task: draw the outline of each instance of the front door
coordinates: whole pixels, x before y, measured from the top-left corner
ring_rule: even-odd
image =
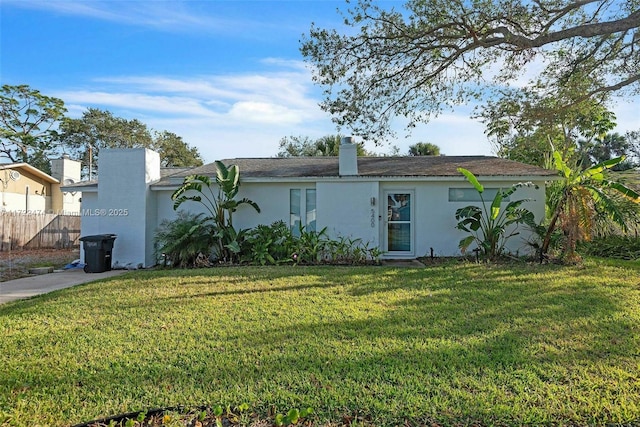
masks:
[[[386,251],[388,255],[405,256],[413,256],[414,251],[413,236],[413,192],[404,190],[398,191],[385,191],[386,206],[387,210],[386,231]]]

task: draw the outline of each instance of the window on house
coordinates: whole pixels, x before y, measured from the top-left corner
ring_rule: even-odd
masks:
[[[300,189],[290,189],[290,225],[291,229],[295,234],[300,227],[301,213],[301,193]]]
[[[304,191],[300,189],[290,189],[290,227],[294,235],[299,235],[300,225],[304,226],[306,231],[316,231],[316,189],[305,189]]]
[[[449,188],[449,202],[481,202],[480,194],[473,188]],[[485,188],[482,196],[486,202],[492,202],[499,189],[497,188]],[[509,197],[507,197],[502,200],[505,201],[509,201]]]
[[[316,231],[316,189],[306,189],[305,193],[306,203],[306,225],[307,231]]]

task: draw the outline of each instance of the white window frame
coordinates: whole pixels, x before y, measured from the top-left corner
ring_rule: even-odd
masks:
[[[299,225],[304,218],[304,226],[306,231],[316,231],[317,203],[317,193],[315,187],[302,187],[298,188],[289,188],[289,226],[294,235],[297,235],[299,230]],[[293,205],[295,191],[298,191],[298,204],[299,212],[294,212]],[[314,209],[309,209],[310,195],[312,192],[314,196]],[[313,224],[313,227],[308,227]]]
[[[415,215],[415,209],[416,203],[415,194],[415,190],[411,189],[385,189],[383,198],[385,210],[384,214],[385,222],[383,231],[384,237],[384,251],[387,255],[403,257],[411,257],[415,255],[415,230],[416,226]],[[388,199],[391,194],[408,194],[410,197],[410,208],[409,213],[410,217],[408,221],[390,221],[388,212],[389,210],[389,204]],[[408,223],[410,227],[409,236],[410,241],[409,242],[410,249],[407,251],[395,251],[389,250],[389,228],[390,224],[404,224]]]

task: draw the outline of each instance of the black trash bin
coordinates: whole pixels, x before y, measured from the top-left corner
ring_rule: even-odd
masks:
[[[116,238],[116,234],[102,234],[100,235],[93,235],[81,237],[79,240],[83,242],[83,246],[85,255],[85,262],[84,271],[87,273],[97,273],[111,270],[113,242]]]

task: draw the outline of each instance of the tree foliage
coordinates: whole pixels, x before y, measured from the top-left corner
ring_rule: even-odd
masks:
[[[434,144],[426,142],[419,142],[409,146],[408,155],[411,156],[440,156],[440,147]]]
[[[597,77],[573,75],[569,77],[551,98],[544,93],[542,80],[528,88],[502,90],[500,98],[488,101],[485,105],[477,110],[475,117],[480,119],[486,126],[486,134],[492,142],[495,150],[499,156],[526,163],[545,167],[550,164],[554,147],[566,160],[575,157],[575,161],[585,157],[584,149],[615,127],[615,115],[605,107],[609,96],[603,95],[597,99],[593,97],[585,97],[597,84]],[[547,73],[543,73],[543,80]]]
[[[633,158],[635,164],[640,166],[640,130],[635,131],[630,131],[625,134],[625,138],[629,145],[629,156]]]
[[[528,1],[408,0],[402,9],[385,9],[370,0],[361,0],[344,14],[344,35],[333,29],[324,29],[314,25],[302,43],[301,51],[314,70],[314,80],[325,88],[325,97],[321,107],[332,114],[337,125],[350,127],[354,133],[368,140],[383,140],[392,135],[391,124],[395,117],[406,117],[410,128],[444,110],[479,96],[488,85],[502,87],[520,75],[529,63],[537,59],[546,61],[548,77],[540,91],[552,96],[570,75],[600,75],[599,83],[584,94],[587,99],[604,93],[627,90],[632,94],[640,91],[640,11],[637,0],[597,1],[544,0]]]
[[[613,170],[625,170],[633,168],[635,165],[633,159],[628,156],[633,155],[631,144],[624,135],[617,133],[608,133],[604,136],[595,138],[591,141],[579,141],[579,150],[582,156],[582,165],[586,167],[615,158],[625,156],[625,161],[614,166]]]
[[[104,148],[149,148],[159,152],[162,166],[202,166],[202,161],[196,149],[188,146],[178,135],[166,131],[153,133],[145,124],[136,119],[127,119],[115,116],[111,112],[94,108],[89,108],[83,113],[82,117],[77,119],[67,118],[61,124],[61,139],[63,143],[75,152],[74,156],[82,161],[89,174],[98,169],[98,158],[100,150]]]
[[[72,158],[82,161],[88,175],[97,168],[98,152],[103,148],[128,148],[145,147],[159,152],[162,166],[171,167],[201,166],[203,162],[197,149],[188,145],[180,136],[168,131],[152,131],[143,123],[136,119],[129,120],[114,116],[111,112],[94,108],[87,109],[79,119],[65,117],[66,110],[63,100],[43,95],[38,90],[32,89],[27,85],[3,85],[0,94],[0,159],[5,158],[12,162],[25,162],[46,172],[50,172],[50,158],[65,153],[70,154]]]
[[[114,116],[111,112],[94,108],[89,108],[83,114],[81,118],[76,119],[66,118],[61,125],[61,137],[63,142],[75,152],[74,157],[81,159],[84,166],[91,169],[90,173],[98,169],[97,162],[100,150],[104,148],[124,148],[151,147],[152,137],[146,125],[137,119],[129,120]]]
[[[619,225],[622,230],[627,230],[630,217],[637,220],[637,213],[640,206],[640,194],[621,182],[607,177],[607,171],[624,161],[624,157],[619,157],[602,162],[583,170],[577,166],[572,166],[564,159],[559,151],[554,151],[553,155],[554,165],[563,178],[547,188],[547,209],[550,214],[549,224],[546,229],[540,252],[542,257],[547,256],[553,234],[557,228],[561,229],[565,237],[564,248],[564,256],[571,261],[577,258],[576,246],[579,241],[590,240],[597,216],[605,216],[609,220]],[[635,205],[635,215],[628,215],[620,202],[621,198]]]
[[[46,96],[26,85],[13,86],[9,85],[3,85],[0,94],[0,158],[5,158],[12,162],[25,162],[46,172],[50,172],[49,157],[58,153],[59,149],[57,142],[57,127],[67,111],[62,100],[57,98]]]
[[[182,138],[173,132],[165,131],[159,132],[153,131],[153,140],[150,148],[160,153],[161,163],[162,167],[195,167],[203,165],[203,161],[196,147],[190,147]]]
[[[338,156],[342,137],[339,133],[338,135],[328,135],[314,140],[307,136],[291,136],[282,138],[279,143],[279,151],[276,157],[301,157],[324,156]],[[357,156],[367,156],[369,154],[362,143],[357,143]]]

